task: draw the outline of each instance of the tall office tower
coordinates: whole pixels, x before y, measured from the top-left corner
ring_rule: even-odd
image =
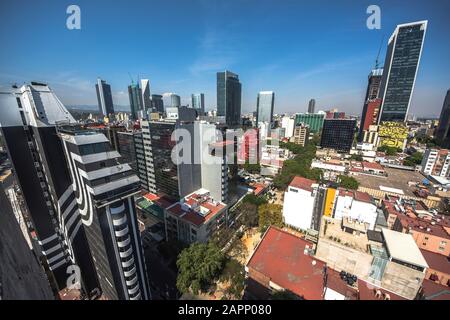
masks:
[[[205,108],[204,95],[203,93],[198,93],[200,94],[193,94],[191,95],[192,107],[193,108],[196,110],[197,110],[199,116],[204,116],[205,112]]]
[[[90,297],[94,297],[99,294],[99,285],[92,258],[89,252],[87,242],[69,172],[65,158],[61,141],[57,136],[56,123],[63,121],[75,121],[61,102],[49,87],[45,84],[33,82],[29,85],[25,85],[10,92],[0,94],[0,125],[7,149],[32,222],[32,235],[34,247],[55,291],[60,291],[67,287],[67,280],[71,272],[69,268],[76,264],[80,269],[82,289]]]
[[[150,298],[146,269],[133,196],[141,191],[139,179],[128,164],[121,164],[118,160],[121,154],[112,150],[107,138],[103,135],[71,125],[60,125],[58,129],[58,134],[62,141],[72,180],[76,198],[79,205],[89,248],[94,261],[103,296],[112,300],[146,300]]]
[[[315,112],[315,101],[316,103],[315,99],[311,99],[309,102],[308,107],[308,113],[312,113],[311,114]]]
[[[281,123],[281,127],[285,129],[285,133],[284,138],[289,138],[293,136],[295,124],[295,119],[288,116],[284,116],[282,119]]]
[[[439,120],[439,124],[436,130],[435,136],[438,143],[441,147],[446,148],[450,148],[450,88],[447,92],[443,105]]]
[[[373,100],[377,98],[378,98],[383,72],[383,68],[376,68],[372,70],[371,71],[368,77],[368,84],[366,92],[365,101],[364,99],[365,102]]]
[[[181,106],[181,101],[180,96],[174,93],[164,93],[162,96],[164,108],[177,108]]]
[[[101,80],[99,77],[95,86],[97,95],[99,110],[102,115],[105,116],[109,117],[110,115],[114,114],[114,110],[112,96],[111,89],[110,85],[105,82],[107,81]]]
[[[172,150],[176,143],[170,139],[176,126],[176,121],[142,121],[141,126],[143,139],[145,160],[148,176],[148,190],[153,193],[163,193],[177,200],[179,199],[178,167],[171,159]]]
[[[140,82],[140,86],[142,94],[142,98],[143,108],[145,111],[152,108],[151,98],[150,91],[150,87],[149,80],[147,79],[141,79]]]
[[[4,191],[2,184],[0,182],[0,237],[1,241],[0,248],[0,277],[1,281],[0,292],[0,300],[52,300],[54,297],[48,280],[37,258],[30,249],[29,245],[25,239],[13,212],[11,205]]]
[[[136,84],[132,83],[132,84],[128,86],[129,100],[130,101],[131,117],[133,120],[137,120],[144,109],[143,107],[142,92],[142,91],[138,84]]]
[[[201,188],[208,190],[212,198],[217,201],[227,202],[228,198],[228,182],[227,175],[228,171],[225,146],[222,140],[221,133],[216,130],[216,125],[211,123],[197,121],[189,123],[179,123],[176,128],[188,131],[192,140],[192,144],[185,144],[184,147],[190,147],[191,157],[190,163],[178,165],[179,182],[180,190],[180,197],[183,197]],[[183,131],[177,130],[176,140],[180,141],[179,134]]]
[[[241,123],[241,84],[238,75],[228,71],[222,72],[217,72],[217,116],[221,116],[225,117],[225,121],[227,125],[231,127],[235,126],[239,126]]]
[[[356,120],[352,119],[325,119],[323,126],[320,146],[323,148],[328,148],[333,149],[339,152],[343,152],[348,153],[352,147],[355,129],[356,127]]]
[[[378,122],[379,112],[381,104],[381,99],[377,98],[379,93],[381,80],[383,72],[383,68],[374,68],[370,73],[368,77],[368,84],[361,117],[361,122],[360,129],[358,137],[359,142],[362,142],[364,135],[364,131],[367,131],[371,125],[376,125]]]
[[[162,113],[164,112],[164,108],[163,97],[162,95],[154,94],[151,95],[151,100],[153,112],[157,112]]]
[[[382,77],[379,96],[382,100],[378,124],[384,121],[388,121],[405,122],[409,108],[419,64],[427,25],[427,21],[416,22],[398,25],[389,40]]]
[[[117,133],[117,147],[116,151],[120,152],[121,157],[120,162],[129,164],[134,171],[137,172],[137,168],[136,151],[134,137],[136,133],[135,131],[125,131]]]
[[[262,91],[258,93],[257,100],[257,106],[256,123],[258,127],[259,122],[267,122],[271,124],[272,124],[273,120],[274,100],[274,92],[272,91]]]

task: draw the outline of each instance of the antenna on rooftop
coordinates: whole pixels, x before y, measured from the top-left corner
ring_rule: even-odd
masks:
[[[129,71],[128,74],[131,80],[131,84],[134,84],[134,81]]]

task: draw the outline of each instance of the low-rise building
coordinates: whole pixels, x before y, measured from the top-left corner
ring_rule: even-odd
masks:
[[[179,201],[165,210],[165,217],[166,239],[176,239],[188,244],[196,242],[206,243],[213,233],[226,223],[227,217],[227,206],[224,202],[215,201],[210,195],[209,191],[204,189],[200,189],[183,198]]]
[[[427,270],[425,278],[445,286],[450,287],[450,262],[449,257],[426,250],[422,249],[421,248],[421,252],[427,263],[429,267]]]
[[[322,204],[325,197],[326,189],[320,187],[318,183],[312,180],[297,176],[296,175],[289,185],[284,195],[283,214],[283,220],[285,224],[297,229],[306,230],[310,229],[319,230],[320,224],[320,220],[322,213]]]

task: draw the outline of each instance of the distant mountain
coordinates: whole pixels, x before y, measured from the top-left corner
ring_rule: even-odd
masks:
[[[98,111],[98,106],[96,105],[67,105],[66,107],[71,110],[77,110],[94,111]],[[126,105],[127,106],[121,105],[114,105],[114,111],[121,111],[130,112],[130,107]]]

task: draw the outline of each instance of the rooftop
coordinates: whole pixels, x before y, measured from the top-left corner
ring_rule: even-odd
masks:
[[[448,287],[439,284],[433,281],[426,279],[424,279],[422,285],[423,292],[422,292],[426,300],[450,300],[450,291]]]
[[[256,249],[247,265],[249,268],[253,269],[266,276],[277,285],[296,294],[301,297],[308,300],[321,300],[324,286],[324,281],[323,272],[325,264],[321,261],[316,259],[305,253],[305,247],[312,248],[313,244],[287,232],[274,227],[270,227]]]
[[[179,202],[166,209],[168,210],[168,212],[184,220],[189,223],[199,226],[205,223],[221,211],[226,208],[226,204],[219,202],[214,201],[209,195],[209,191],[201,189],[187,196]]]
[[[393,259],[397,260],[420,267],[427,268],[428,265],[412,236],[412,235],[395,231],[388,229],[383,228],[382,231],[383,237],[390,256]]]
[[[414,186],[409,186],[407,182],[420,182],[423,180],[423,176],[418,172],[385,167],[384,170],[388,177],[383,176],[369,175],[355,175],[354,177],[359,183],[361,187],[369,188],[371,189],[380,190],[380,185],[388,188],[398,189],[402,190],[405,195],[413,197],[415,196],[413,192],[417,188]]]
[[[373,284],[360,279],[358,279],[358,283],[359,297],[360,300],[383,300],[387,299],[392,300],[406,300],[406,299],[394,293],[376,286]]]
[[[308,191],[312,191],[313,189],[312,185],[317,183],[313,180],[312,180],[298,176],[295,176],[289,185],[291,187],[292,187],[305,190]]]
[[[446,256],[432,252],[427,250],[421,249],[421,252],[426,261],[429,266],[429,268],[438,271],[448,274],[450,274],[450,258]]]

